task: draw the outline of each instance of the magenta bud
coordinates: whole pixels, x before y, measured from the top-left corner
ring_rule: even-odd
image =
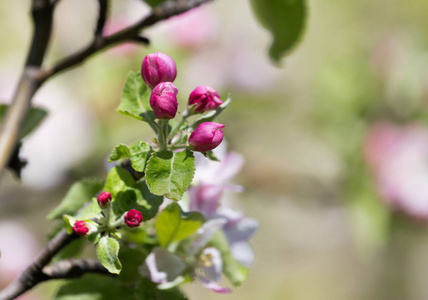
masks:
[[[72,229],[76,234],[80,236],[84,236],[88,234],[89,230],[89,229],[85,221],[81,221],[79,220],[75,222],[72,228]]]
[[[199,125],[190,135],[189,140],[190,148],[195,151],[204,152],[212,150],[218,146],[222,142],[223,138],[223,133],[221,129],[226,126],[220,123],[208,122],[204,122]]]
[[[192,92],[189,97],[188,105],[193,107],[193,112],[198,113],[202,113],[216,108],[224,102],[220,98],[220,96],[216,90],[210,87],[206,86],[197,86]]]
[[[169,82],[161,82],[154,88],[151,94],[150,99],[150,104],[157,119],[171,119],[175,117],[178,108],[177,97],[178,89],[173,83]]]
[[[100,207],[105,207],[111,202],[112,198],[111,194],[108,192],[102,192],[97,198],[98,203]]]
[[[141,70],[141,74],[143,79],[146,84],[152,88],[162,82],[173,82],[175,79],[177,74],[176,65],[173,59],[169,56],[163,53],[159,52],[154,52],[156,53],[148,54],[143,60]]]
[[[143,218],[141,212],[137,211],[139,210],[131,209],[125,215],[125,224],[130,227],[132,228],[134,227],[138,227],[142,221]]]

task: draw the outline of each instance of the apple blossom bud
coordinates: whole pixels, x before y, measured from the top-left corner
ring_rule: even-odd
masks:
[[[139,210],[131,209],[125,215],[125,224],[130,227],[132,228],[134,227],[138,227],[142,221],[143,218],[141,212],[137,211]]]
[[[216,90],[208,86],[197,86],[192,92],[189,97],[188,105],[193,107],[193,112],[198,113],[202,113],[216,108],[224,102],[220,100],[220,96]]]
[[[177,74],[176,65],[173,59],[169,56],[163,53],[159,52],[154,52],[156,53],[148,54],[143,60],[141,70],[141,74],[144,81],[147,85],[153,88],[157,85],[162,82],[173,82],[175,79]]]
[[[72,229],[76,234],[80,236],[84,236],[88,234],[89,230],[89,229],[85,221],[84,221],[79,220],[75,222],[72,228]]]
[[[98,203],[100,207],[106,207],[111,202],[112,198],[111,194],[108,192],[102,192],[97,198]]]
[[[208,122],[204,122],[199,125],[190,135],[189,140],[190,148],[195,151],[204,152],[212,150],[218,146],[222,142],[223,138],[223,133],[221,129],[226,126],[220,123]]]
[[[150,99],[150,105],[157,119],[171,119],[175,117],[178,108],[177,97],[178,89],[173,83],[169,82],[161,82],[154,88],[151,94]]]

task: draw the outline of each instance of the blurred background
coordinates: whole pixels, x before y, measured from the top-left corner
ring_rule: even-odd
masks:
[[[270,39],[268,33],[257,25],[247,1],[218,1],[157,25],[144,33],[152,41],[149,47],[127,44],[104,52],[87,61],[84,65],[59,75],[44,85],[35,96],[34,105],[47,109],[49,114],[41,126],[25,140],[21,156],[29,161],[20,181],[8,171],[0,179],[0,286],[4,286],[17,275],[43,246],[52,224],[45,219],[46,214],[61,200],[72,183],[84,177],[105,177],[107,157],[115,145],[152,137],[149,127],[116,112],[128,70],[139,70],[142,59],[148,52],[163,51],[177,62],[180,111],[184,110],[188,95],[196,85],[209,85],[218,90],[224,99],[232,92],[234,102],[220,118],[230,150],[243,154],[246,163],[235,182],[245,187],[245,193],[225,195],[228,204],[259,220],[261,229],[251,241],[257,256],[246,283],[229,295],[216,295],[194,284],[184,287],[190,299],[268,299],[277,300],[428,299],[428,225],[428,2],[423,0],[308,1],[309,15],[305,34],[296,50],[278,66],[273,65],[266,54]],[[31,34],[30,1],[0,1],[0,103],[10,101],[24,62]],[[56,10],[53,37],[46,61],[48,65],[88,44],[91,38],[97,12],[96,1],[78,0],[62,0]],[[140,19],[149,11],[141,0],[113,0],[111,17],[105,33],[111,34]],[[55,292],[58,283],[44,283],[21,299],[47,299]]]

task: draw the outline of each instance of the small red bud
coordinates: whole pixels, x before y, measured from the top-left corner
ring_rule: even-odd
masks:
[[[75,233],[80,236],[84,236],[88,234],[89,230],[89,229],[85,221],[83,221],[79,220],[75,222],[72,228]]]
[[[134,227],[138,227],[142,221],[143,219],[141,212],[137,211],[139,210],[132,209],[128,211],[125,216],[125,221],[126,225],[132,228]]]
[[[97,199],[99,206],[104,207],[106,207],[111,201],[112,197],[110,193],[108,192],[102,192],[97,198]]]

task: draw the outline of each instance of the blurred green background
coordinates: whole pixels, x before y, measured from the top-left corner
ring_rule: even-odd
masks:
[[[260,230],[252,241],[257,257],[246,283],[229,295],[216,295],[196,285],[185,286],[190,299],[268,299],[277,300],[428,299],[428,229],[423,217],[414,219],[393,205],[387,205],[379,191],[377,178],[364,155],[365,139],[373,124],[383,120],[403,127],[409,124],[425,127],[428,120],[428,0],[308,1],[309,11],[305,34],[296,50],[283,60],[281,68],[272,65],[267,55],[270,35],[257,25],[247,1],[218,0],[189,14],[166,21],[145,32],[152,46],[124,45],[95,56],[83,65],[56,77],[43,86],[34,99],[34,104],[49,110],[49,117],[24,143],[22,156],[29,160],[21,183],[9,172],[3,174],[0,183],[0,229],[16,227],[31,233],[36,239],[24,239],[19,246],[33,253],[42,247],[51,224],[45,220],[46,214],[63,196],[72,183],[82,177],[104,177],[108,154],[117,143],[130,143],[138,139],[152,140],[150,127],[116,113],[127,70],[139,70],[142,58],[148,53],[161,50],[174,58],[177,64],[180,111],[184,109],[189,94],[196,85],[208,85],[217,89],[224,99],[232,92],[234,102],[221,117],[229,149],[243,154],[247,163],[236,181],[247,189],[243,194],[227,194],[227,203],[260,221]],[[0,1],[0,102],[9,103],[25,58],[31,34],[30,1]],[[48,65],[79,49],[90,41],[96,14],[96,1],[78,0],[63,0],[58,6],[55,18],[53,37],[46,61]],[[149,11],[140,0],[114,0],[107,33],[112,33],[138,20]],[[29,294],[28,299],[47,299],[55,290],[57,283],[44,283]],[[10,281],[1,260],[14,260],[4,255],[0,261],[0,286]],[[0,232],[0,248],[11,242]],[[8,237],[18,243],[20,233]],[[411,177],[397,169],[397,176]],[[425,182],[421,179],[420,185],[428,185],[428,174]],[[420,186],[414,184],[415,194]],[[428,151],[425,162],[428,166]]]

